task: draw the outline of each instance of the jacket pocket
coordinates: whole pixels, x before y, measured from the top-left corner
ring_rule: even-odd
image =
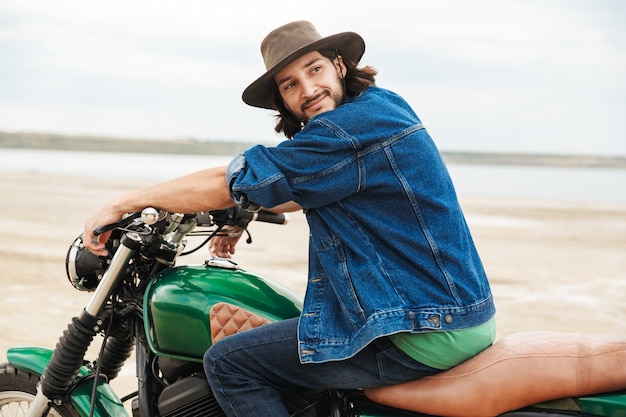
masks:
[[[360,327],[365,319],[364,311],[349,271],[347,260],[343,246],[340,241],[336,239],[323,248],[317,250],[317,255],[321,265],[325,273],[337,303],[346,316],[355,327]],[[324,304],[328,304],[326,300]]]

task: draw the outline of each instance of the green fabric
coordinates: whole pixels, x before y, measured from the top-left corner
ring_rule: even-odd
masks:
[[[431,367],[442,370],[448,369],[459,364],[481,352],[492,344],[495,338],[496,327],[494,316],[490,320],[481,325],[469,329],[444,332],[400,333],[389,336],[391,341],[401,350],[417,361]]]

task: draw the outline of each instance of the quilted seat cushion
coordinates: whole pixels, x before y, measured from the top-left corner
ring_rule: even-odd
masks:
[[[213,305],[209,312],[212,341],[214,343],[226,336],[254,328],[266,324],[270,323],[270,321],[262,317],[235,305],[227,303],[221,302]]]
[[[375,402],[394,407],[444,417],[483,417],[496,416],[507,411],[550,400],[626,389],[626,337],[611,335],[581,335],[552,332],[522,332],[505,337],[478,355],[451,369],[429,377],[396,385],[365,390],[366,395]]]

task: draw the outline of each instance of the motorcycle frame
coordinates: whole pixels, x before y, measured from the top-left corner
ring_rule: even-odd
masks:
[[[53,353],[52,349],[37,347],[22,347],[9,349],[7,356],[10,363],[17,368],[41,376]],[[583,412],[609,416],[622,416],[626,407],[625,393],[609,393],[590,397],[580,397],[579,402]],[[109,384],[99,378],[97,385],[98,394],[94,408],[93,417],[129,416],[122,402]],[[88,367],[84,366],[79,371],[79,376],[74,388],[69,395],[70,402],[82,416],[86,417],[90,414],[91,400],[91,392],[93,385],[93,373]],[[367,401],[357,401],[350,401],[350,416],[355,417],[396,417],[409,416],[416,417],[415,413],[398,410],[391,410],[383,406],[377,405]],[[503,414],[501,417],[536,417],[540,415],[544,417],[562,417],[564,413],[556,412],[529,410],[519,410]],[[148,384],[140,384],[140,407],[146,407],[150,410],[149,404],[154,400]],[[138,377],[140,381],[146,381],[150,362],[145,355],[145,360],[137,359],[137,365]],[[335,403],[334,409],[345,409],[346,407]],[[138,349],[138,351],[150,352],[149,350]],[[140,367],[141,361],[145,365]],[[333,417],[340,417],[334,413]]]
[[[74,407],[81,416],[86,417],[92,413],[93,417],[128,416],[122,402],[107,381],[97,377],[90,367],[81,365],[72,378],[69,391],[65,397]],[[149,344],[142,320],[135,319],[132,325],[136,344],[137,377],[139,382],[138,398],[140,415],[151,415],[156,401],[156,390],[152,384],[150,364],[152,359],[156,354]],[[83,313],[93,318],[99,316],[121,274],[122,269],[142,241],[137,234],[128,233],[113,258],[109,267]],[[41,377],[53,358],[53,350],[39,347],[10,348],[6,354],[10,364],[14,367]],[[601,413],[594,415],[613,416],[622,416],[626,406],[624,392],[579,398],[583,413]],[[332,417],[339,417],[342,409],[348,415],[358,417],[382,417],[419,416],[419,414],[404,412],[377,405],[367,401],[362,402],[357,398],[335,409]],[[42,392],[40,385],[27,416],[39,416],[44,415],[50,401]],[[540,413],[517,411],[503,414],[503,416],[536,416]],[[98,395],[92,400],[92,390],[95,382]],[[561,416],[565,414],[547,412],[544,416]],[[54,402],[61,401],[55,398]]]

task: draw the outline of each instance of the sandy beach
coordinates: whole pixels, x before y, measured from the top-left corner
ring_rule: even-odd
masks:
[[[498,337],[524,330],[546,330],[583,333],[626,333],[626,203],[598,204],[540,200],[510,200],[460,195],[461,203],[490,278],[497,308]],[[89,299],[89,294],[75,290],[67,281],[64,262],[67,248],[81,231],[84,220],[109,199],[123,191],[140,187],[143,183],[118,180],[100,180],[29,173],[0,172],[0,362],[6,361],[6,350],[11,346],[30,345],[53,346],[71,318],[80,312]],[[280,282],[302,295],[305,286],[308,230],[303,214],[292,214],[288,226],[256,224],[250,227],[253,240],[251,245],[240,243],[234,260],[243,266]],[[186,263],[201,263],[207,255],[206,249],[181,260]],[[121,377],[132,380],[132,370]]]

